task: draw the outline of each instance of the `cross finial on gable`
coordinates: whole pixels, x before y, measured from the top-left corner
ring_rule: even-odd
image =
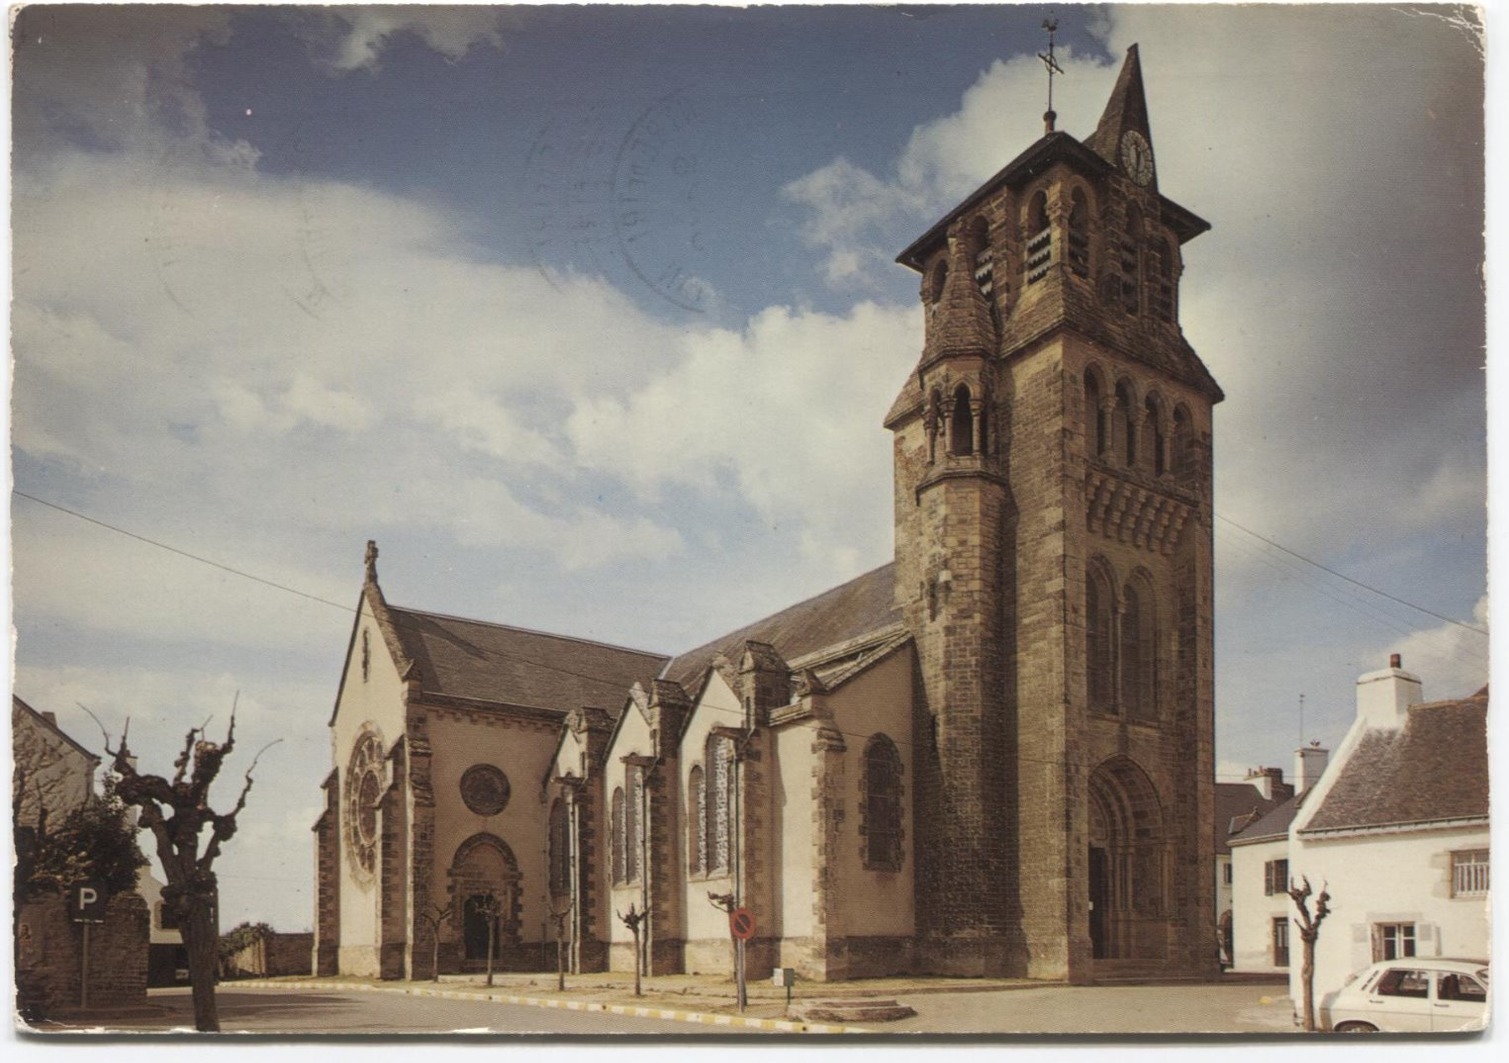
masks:
[[[367,540],[365,553],[366,581],[373,583],[377,581],[376,563],[379,550],[374,540]]]

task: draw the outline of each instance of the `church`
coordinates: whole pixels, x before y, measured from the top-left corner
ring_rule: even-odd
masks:
[[[893,562],[683,654],[667,656],[389,604],[380,587],[373,544],[331,720],[333,762],[317,824],[316,972],[415,979],[482,968],[491,952],[501,970],[555,970],[559,948],[569,971],[729,974],[734,950],[726,907],[746,908],[754,923],[744,950],[750,979],[790,966],[806,981],[911,974],[1035,977],[1080,983],[1151,974],[1214,976],[1212,406],[1224,396],[1178,326],[1182,245],[1210,226],[1161,194],[1136,46],[1130,49],[1098,127],[1084,142],[1056,129],[1050,109],[1045,134],[899,254],[918,275],[926,342],[883,423],[893,432],[895,547]],[[640,957],[622,914],[642,911]]]

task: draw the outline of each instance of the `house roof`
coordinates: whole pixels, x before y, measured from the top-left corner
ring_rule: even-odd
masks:
[[[1287,786],[1282,794],[1274,798],[1264,798],[1257,787],[1248,782],[1238,783],[1218,783],[1215,788],[1216,828],[1216,853],[1221,854],[1229,853],[1228,838],[1246,829],[1283,804],[1288,798],[1290,790]]]
[[[1475,696],[1459,700],[1421,704],[1409,707],[1403,726],[1396,730],[1373,728],[1365,731],[1303,831],[1307,832],[1415,824],[1488,817],[1489,793],[1486,725],[1488,698],[1486,687]]]
[[[97,766],[101,761],[101,757],[84,746],[61,729],[53,718],[36,710],[18,696],[13,694],[13,709],[18,709],[31,718],[39,726],[47,730],[65,742]]]
[[[898,624],[903,618],[894,601],[894,564],[887,564],[819,595],[736,630],[669,661],[660,677],[677,682],[689,692],[696,690],[719,653],[733,657],[746,640],[770,643],[787,663],[826,648],[851,641]]]
[[[1232,832],[1228,839],[1230,845],[1241,845],[1287,837],[1290,826],[1305,798],[1306,794],[1300,794],[1283,801],[1255,820]]]
[[[582,706],[605,707],[616,713],[633,682],[649,683],[669,659],[664,655],[521,628],[443,615],[389,605],[387,611],[406,658],[417,666],[422,693],[481,702],[551,709],[563,712]]]

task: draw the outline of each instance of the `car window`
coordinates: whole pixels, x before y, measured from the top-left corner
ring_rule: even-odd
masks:
[[[1423,999],[1428,997],[1430,980],[1428,973],[1420,970],[1395,968],[1387,970],[1379,980],[1376,991],[1380,995],[1385,996],[1415,998]]]
[[[1437,995],[1438,1000],[1486,1003],[1486,989],[1469,975],[1453,973],[1443,973],[1438,976]]]

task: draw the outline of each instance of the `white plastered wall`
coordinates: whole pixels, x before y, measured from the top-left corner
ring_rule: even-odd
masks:
[[[1265,867],[1268,862],[1288,858],[1289,845],[1287,836],[1281,836],[1271,841],[1233,845],[1231,857],[1233,869],[1232,896],[1234,970],[1244,972],[1270,972],[1286,970],[1275,966],[1272,947],[1272,919],[1289,917],[1293,905],[1285,893],[1265,894],[1266,882]],[[1291,964],[1298,961],[1298,935],[1291,926],[1290,935]]]
[[[378,890],[375,878],[363,882],[353,871],[353,862],[346,846],[347,809],[345,791],[348,764],[357,738],[367,729],[380,735],[386,753],[405,731],[404,685],[364,596],[332,727],[333,759],[338,772],[338,793],[341,822],[339,966],[341,973],[376,977],[378,970]],[[367,671],[363,675],[363,632],[367,638]]]
[[[621,759],[629,755],[650,756],[652,752],[650,729],[644,714],[632,700],[625,708],[605,757],[602,809],[604,820],[598,858],[611,910],[608,915],[610,949],[609,954],[610,969],[633,971],[632,932],[618,917],[618,913],[627,913],[631,903],[637,911],[644,908],[643,875],[628,883],[613,882],[613,837],[612,808],[614,791],[622,788],[626,805],[632,798],[627,781],[627,767]]]
[[[682,795],[690,794],[689,777],[694,766],[707,767],[704,763],[706,743],[713,727],[737,727],[742,724],[743,712],[738,696],[721,676],[714,672],[693,709],[682,737],[680,763]],[[727,914],[709,904],[708,895],[732,892],[734,888],[732,874],[694,875],[687,873],[684,879],[686,892],[682,909],[685,913],[687,942],[726,943],[729,939]],[[697,965],[697,950],[690,946],[687,953],[689,967]],[[688,817],[683,809],[683,828],[690,829],[685,823]]]

